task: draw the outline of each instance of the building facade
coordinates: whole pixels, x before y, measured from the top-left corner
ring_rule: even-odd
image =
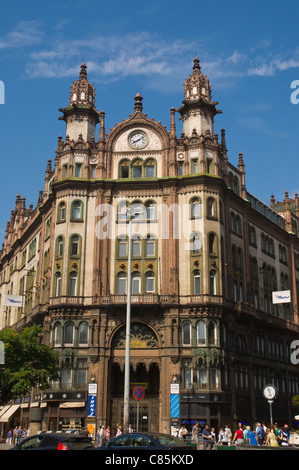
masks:
[[[104,111],[98,112],[95,106],[95,89],[88,79],[86,65],[82,64],[78,80],[71,85],[69,105],[59,110],[66,127],[65,138],[59,136],[54,165],[49,159],[46,170],[44,190],[40,192],[37,206],[27,208],[25,199],[18,195],[7,227],[0,260],[0,328],[12,327],[18,329],[37,323],[43,326],[43,341],[59,352],[60,382],[49,384],[49,390],[43,392],[35,390],[0,412],[0,424],[8,423],[9,419],[51,430],[89,426],[95,430],[101,424],[114,426],[123,420],[127,295],[128,272],[131,280],[130,387],[143,386],[146,395],[139,404],[139,430],[170,432],[172,427],[183,423],[190,427],[195,420],[218,428],[227,423],[269,421],[269,406],[262,393],[265,383],[274,383],[279,392],[273,406],[274,418],[291,423],[294,415],[290,399],[299,392],[298,366],[290,360],[292,342],[299,339],[298,303],[299,285],[299,197],[290,200],[287,192],[282,202],[275,202],[274,195],[268,207],[246,189],[243,154],[239,154],[238,167],[228,162],[225,129],[219,137],[214,129],[214,121],[221,112],[212,98],[210,81],[202,72],[199,60],[195,57],[192,72],[185,82],[182,106],[170,109],[170,130],[144,114],[141,94],[136,94],[133,113],[106,133]],[[291,303],[276,304],[272,302],[272,292],[291,290]],[[5,306],[7,295],[23,295],[23,307]],[[137,401],[130,397],[130,421],[136,429]],[[183,131],[178,137],[176,128],[176,114],[182,119]],[[90,396],[94,399],[95,410],[90,412]]]

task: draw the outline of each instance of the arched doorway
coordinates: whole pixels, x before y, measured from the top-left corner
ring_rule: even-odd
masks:
[[[134,430],[145,431],[159,431],[159,391],[160,387],[159,350],[158,338],[152,329],[143,323],[135,322],[131,324],[130,347],[130,384],[129,421],[132,425]],[[124,378],[125,360],[125,326],[123,326],[116,331],[113,337],[111,344],[110,391],[109,389],[111,406],[110,415],[111,428],[113,436],[117,424],[123,425]],[[132,395],[133,389],[139,385],[145,389],[145,398],[139,402],[139,411],[137,415],[137,404]]]

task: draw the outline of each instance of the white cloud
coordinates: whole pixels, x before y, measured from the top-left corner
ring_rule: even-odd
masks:
[[[299,67],[299,46],[295,50],[282,53],[282,45],[279,54],[275,49],[273,44],[266,39],[254,45],[250,44],[246,50],[235,49],[231,51],[221,52],[216,55],[210,51],[208,44],[203,44],[203,40],[197,39],[190,41],[183,39],[168,40],[158,35],[148,32],[128,33],[124,35],[112,34],[103,36],[97,35],[80,39],[64,39],[62,30],[59,41],[56,34],[59,23],[53,26],[53,36],[44,34],[40,24],[34,21],[22,21],[17,24],[13,30],[0,39],[0,49],[12,49],[26,46],[29,52],[24,55],[25,64],[25,73],[28,78],[43,78],[76,77],[83,59],[87,63],[89,75],[94,82],[114,82],[128,76],[144,76],[147,80],[147,86],[155,88],[159,87],[167,89],[167,80],[172,83],[169,89],[173,89],[173,79],[177,78],[177,86],[181,88],[183,81],[192,71],[190,63],[198,50],[203,72],[220,87],[232,87],[238,78],[248,76],[273,76],[282,71]]]
[[[36,21],[21,21],[16,24],[14,29],[8,33],[4,37],[0,37],[0,49],[7,49],[25,47],[33,46],[39,44],[41,41],[43,36],[43,32],[41,31],[39,23]]]

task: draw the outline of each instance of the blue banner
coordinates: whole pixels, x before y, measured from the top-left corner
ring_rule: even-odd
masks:
[[[178,418],[180,417],[179,408],[179,394],[171,394],[171,415],[170,413],[171,418]]]
[[[88,395],[88,410],[87,417],[95,417],[96,415],[96,395]]]

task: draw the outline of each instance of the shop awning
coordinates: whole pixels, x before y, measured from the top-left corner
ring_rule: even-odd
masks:
[[[65,402],[60,404],[60,408],[74,408],[85,407],[85,402]]]
[[[3,414],[2,414],[0,418],[0,422],[8,422],[10,418],[17,410],[20,406],[20,404],[16,404],[18,405],[11,405],[7,411]]]
[[[10,407],[12,405],[7,405],[3,407],[2,407],[0,411],[0,420],[1,418],[6,412]]]

